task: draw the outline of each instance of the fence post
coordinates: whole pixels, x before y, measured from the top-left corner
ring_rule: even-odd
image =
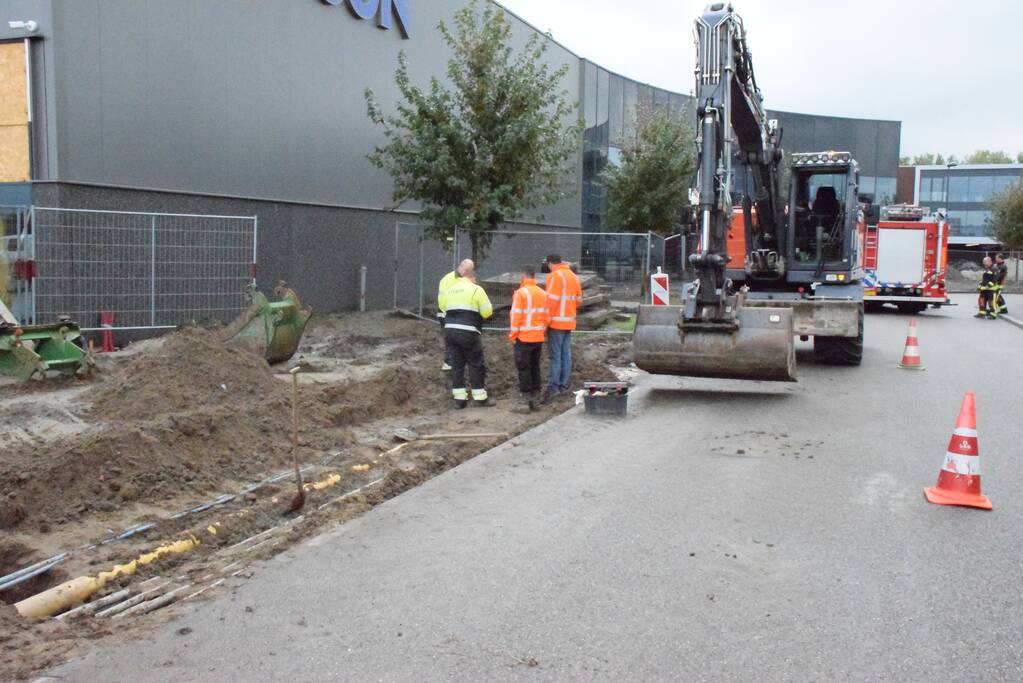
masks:
[[[38,277],[38,265],[36,249],[39,236],[39,228],[36,218],[36,207],[33,205],[30,210],[30,223],[29,228],[31,231],[31,256],[32,268]],[[30,316],[31,324],[38,324],[37,315],[36,290],[37,290],[37,277],[27,279],[27,287],[31,288]]]
[[[150,325],[155,327],[156,295],[156,215],[152,213],[150,231],[151,235],[151,263],[150,274],[151,278],[150,285]]]
[[[364,265],[360,267],[360,290],[359,309],[361,313],[366,311],[367,276],[367,266]]]
[[[394,232],[394,248],[393,271],[393,289],[392,310],[398,310],[399,273],[399,251],[400,229],[400,222],[396,221]]]
[[[253,217],[253,242],[252,265],[252,283],[255,287],[257,278],[258,266],[258,215]]]
[[[454,230],[453,253],[452,271],[456,270],[460,261],[461,229],[457,227]]]
[[[641,290],[641,295],[644,301],[647,295],[647,288],[649,284],[652,245],[652,231],[647,231],[647,246]]]
[[[423,318],[425,277],[424,274],[424,237],[422,229],[418,228],[418,235],[419,256],[418,273],[418,315]]]

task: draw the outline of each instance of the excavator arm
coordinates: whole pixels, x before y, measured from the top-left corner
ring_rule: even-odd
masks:
[[[696,21],[696,173],[693,201],[701,248],[689,257],[697,278],[685,288],[683,307],[641,306],[634,335],[634,351],[636,366],[656,374],[743,379],[795,381],[795,360],[792,311],[745,306],[746,291],[735,292],[725,272],[729,261],[726,238],[733,211],[732,190],[734,157],[739,154],[747,166],[753,185],[752,200],[744,199],[746,242],[745,270],[759,280],[784,278],[783,203],[779,196],[780,132],[775,123],[767,120],[754,74],[743,22],[728,3],[712,3]]]
[[[752,276],[762,279],[775,279],[784,275],[784,260],[780,243],[784,219],[779,188],[779,165],[784,155],[780,147],[781,133],[776,122],[768,120],[763,105],[763,98],[757,85],[743,22],[729,4],[719,2],[709,6],[695,22],[697,117],[697,162],[696,189],[701,252],[690,256],[699,284],[696,290],[697,305],[717,308],[709,313],[719,320],[727,317],[723,303],[730,287],[724,275],[728,259],[725,237],[734,207],[731,193],[736,155],[746,163],[753,186],[752,201],[747,193],[743,203],[747,250],[745,267]]]

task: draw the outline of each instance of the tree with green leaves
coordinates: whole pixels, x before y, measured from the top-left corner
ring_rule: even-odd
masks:
[[[523,50],[517,53],[511,48],[512,26],[504,11],[491,3],[474,0],[455,15],[452,28],[441,22],[438,28],[451,51],[446,76],[450,86],[433,77],[426,89],[412,83],[406,54],[401,52],[395,80],[402,98],[395,113],[385,113],[372,91],[365,92],[369,118],[383,128],[386,140],[368,158],[393,176],[395,206],[411,201],[419,202],[432,236],[446,243],[459,228],[469,231],[474,259],[483,259],[497,228],[503,223],[558,201],[570,193],[575,158],[581,147],[581,129],[574,100],[563,86],[568,67],[553,68],[544,61],[550,38],[533,34]]]
[[[1007,247],[1016,249],[1023,248],[1023,182],[1017,182],[993,198],[990,203],[991,215],[988,222],[998,240]]]
[[[620,165],[609,165],[600,178],[607,191],[608,207],[607,224],[613,230],[632,232],[652,232],[663,235],[675,234],[689,208],[688,194],[694,169],[693,135],[686,111],[673,112],[664,107],[652,108],[637,107],[636,124],[622,151]]]
[[[1023,164],[1023,152],[1020,152],[1017,156],[1016,162],[1019,163]]]
[[[900,156],[899,161],[899,166],[907,166],[912,165],[911,157],[907,156]]]
[[[996,151],[983,149],[974,152],[966,156],[964,160],[964,164],[1005,164],[1012,163],[1012,159],[1006,152],[999,150]]]

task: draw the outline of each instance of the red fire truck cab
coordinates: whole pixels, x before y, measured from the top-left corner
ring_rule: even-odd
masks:
[[[918,314],[931,306],[936,308],[951,304],[946,291],[947,250],[949,228],[946,217],[940,213],[931,213],[930,208],[908,205],[882,207],[880,220],[876,226],[867,226],[864,258],[865,276],[863,280],[866,309],[877,311],[887,303],[895,304],[901,312]]]

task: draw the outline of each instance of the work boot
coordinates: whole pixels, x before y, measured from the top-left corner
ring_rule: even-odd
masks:
[[[530,395],[529,406],[530,410],[534,412],[540,410],[541,402],[541,396],[540,392],[535,392]]]
[[[539,401],[540,405],[547,405],[553,402],[558,396],[560,392],[556,389],[552,391],[550,388],[544,390],[541,396]]]
[[[496,401],[490,396],[488,394],[485,389],[474,389],[472,392],[472,405],[475,407],[492,407],[496,405]]]
[[[523,393],[512,408],[512,412],[522,414],[529,414],[533,409],[531,403],[532,395]]]
[[[985,318],[987,317],[986,313],[985,313],[981,311],[981,312],[976,313],[974,317],[977,318]]]
[[[460,400],[456,399],[453,400],[454,408],[458,410],[465,409],[468,404],[468,400]]]

